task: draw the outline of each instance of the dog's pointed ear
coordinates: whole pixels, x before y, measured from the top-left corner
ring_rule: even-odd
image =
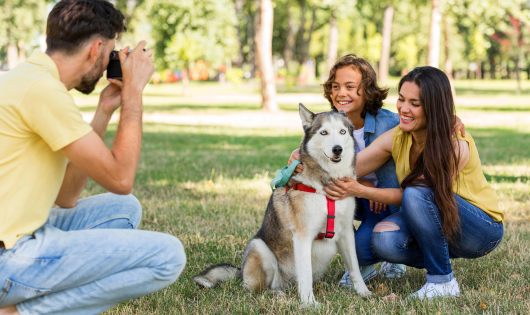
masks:
[[[299,103],[299,112],[302,122],[303,128],[305,129],[310,128],[311,125],[313,121],[315,114],[309,110],[301,103]]]
[[[344,110],[340,110],[339,113],[340,114],[346,117],[348,117]]]

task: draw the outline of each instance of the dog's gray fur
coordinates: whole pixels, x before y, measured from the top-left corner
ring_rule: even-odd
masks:
[[[350,274],[357,292],[364,296],[371,294],[361,277],[356,257],[354,237],[352,226],[355,204],[352,196],[336,202],[335,237],[331,239],[315,240],[316,234],[325,231],[327,210],[325,194],[322,189],[326,186],[334,184],[330,180],[347,177],[355,177],[355,141],[353,137],[354,128],[344,112],[333,111],[315,114],[300,104],[299,109],[304,131],[304,135],[300,148],[301,158],[304,164],[304,172],[292,176],[288,184],[290,188],[294,182],[302,183],[318,190],[314,194],[282,188],[275,189],[270,199],[261,228],[247,246],[243,259],[241,269],[225,264],[217,265],[207,269],[193,279],[196,284],[209,288],[233,277],[240,277],[247,288],[256,291],[267,289],[280,290],[297,283],[302,302],[306,305],[317,304],[312,291],[313,280],[321,277],[338,248]],[[342,153],[336,156],[330,149],[342,144]]]

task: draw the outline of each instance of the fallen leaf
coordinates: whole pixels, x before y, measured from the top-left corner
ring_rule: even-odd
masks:
[[[397,299],[399,297],[394,293],[392,293],[386,296],[382,297],[383,300],[388,301]]]
[[[519,299],[523,299],[523,296],[519,294],[520,295],[516,295],[516,298]]]
[[[519,280],[517,279],[520,279],[520,275],[518,274],[514,274],[509,277]]]
[[[484,310],[487,309],[487,305],[483,302],[481,300],[480,304],[480,308]]]
[[[384,284],[380,284],[376,292],[378,293],[376,294],[385,294],[389,291],[388,290]]]

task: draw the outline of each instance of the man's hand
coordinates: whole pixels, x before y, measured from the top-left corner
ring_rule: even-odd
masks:
[[[122,101],[121,95],[123,84],[120,80],[112,79],[107,80],[111,83],[105,87],[100,94],[99,105],[98,105],[103,112],[104,113],[111,116],[120,106]]]
[[[144,88],[150,80],[154,71],[153,58],[152,59],[153,52],[151,49],[143,50],[146,45],[146,41],[141,41],[132,52],[128,53],[129,46],[118,52],[122,70],[123,82],[123,88],[131,88],[134,90],[143,90]]]
[[[288,161],[288,167],[295,159],[301,161],[301,157],[299,151],[299,149],[297,149],[293,151]],[[297,173],[302,173],[304,168],[304,167],[301,162],[300,165],[299,163],[295,169],[296,174]]]

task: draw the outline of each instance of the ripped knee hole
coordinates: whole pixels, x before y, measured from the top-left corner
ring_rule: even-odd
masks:
[[[386,221],[387,222],[381,222],[377,224],[374,228],[373,232],[378,232],[395,231],[400,230],[400,227],[396,224],[395,223]]]

